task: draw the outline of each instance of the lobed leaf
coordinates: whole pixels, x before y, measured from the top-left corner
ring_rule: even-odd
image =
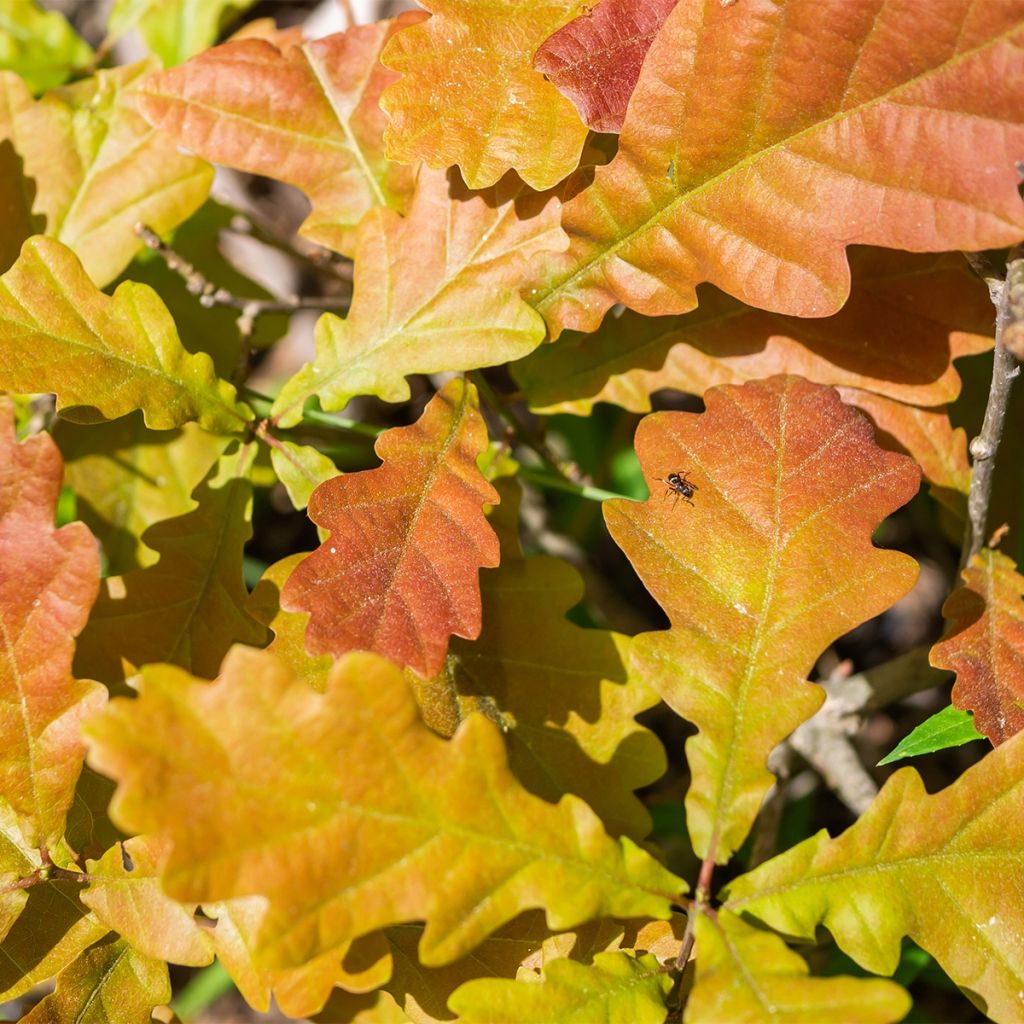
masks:
[[[253,414],[236,399],[234,386],[216,378],[210,358],[205,353],[189,354],[181,345],[173,321],[158,295],[146,286],[125,282],[110,299],[95,288],[74,253],[57,241],[40,235],[27,241],[17,262],[0,280],[0,387],[13,391],[56,393],[58,409],[76,410],[79,418],[95,419],[97,413],[110,420],[141,408],[147,427],[169,429],[194,419],[210,431],[240,431]]]
[[[380,92],[397,77],[377,62],[385,42],[403,27],[415,24],[423,15],[409,12],[394,20],[353,27],[346,32],[299,44],[255,38],[232,41],[200,54],[184,65],[153,76],[140,92],[139,109],[166,137],[215,162],[296,185],[310,198],[313,209],[300,231],[308,239],[349,254],[355,249],[355,229],[367,212],[380,206],[404,211],[413,188],[413,169],[387,160],[382,139],[386,119],[379,107]]]
[[[166,964],[142,955],[126,941],[111,935],[88,949],[58,975],[56,991],[44,997],[22,1020],[22,1024],[100,1024],[115,1021],[119,1024],[151,1024],[152,1009],[169,1001],[171,990]]]
[[[0,397],[0,665],[0,797],[11,806],[28,843],[35,847],[48,847],[61,837],[85,751],[79,732],[80,721],[103,705],[106,693],[97,683],[76,680],[70,672],[76,637],[84,627],[99,586],[99,561],[95,542],[85,525],[76,522],[54,530],[54,515],[61,484],[62,460],[52,440],[44,433],[17,445],[10,402]]]
[[[408,216],[401,218],[387,209],[371,212],[360,226],[356,256],[355,295],[346,319],[327,313],[319,319],[316,330],[317,357],[286,384],[272,410],[283,427],[299,422],[302,404],[315,394],[325,409],[341,410],[354,395],[372,394],[391,402],[408,400],[410,392],[405,378],[410,374],[465,370],[498,364],[524,356],[544,338],[544,322],[518,294],[532,257],[539,251],[557,247],[564,238],[558,223],[561,204],[554,195],[536,196],[511,179],[485,193],[472,195],[446,173],[421,170]]]
[[[696,978],[685,1009],[684,1024],[716,1024],[723,1021],[769,1021],[780,1024],[809,1024],[814,1021],[841,1021],[845,1024],[889,1024],[903,1019],[913,1002],[907,992],[895,983],[883,980],[836,976],[821,978],[808,976],[808,965],[797,953],[789,949],[778,935],[757,929],[727,911],[715,915],[701,914],[696,919]]]
[[[788,934],[812,940],[819,924],[827,928],[841,948],[866,970],[891,975],[899,961],[902,936],[906,935],[936,958],[942,968],[987,1015],[998,1021],[1020,1020],[1024,988],[1024,953],[1017,939],[1024,922],[1024,886],[1020,870],[1020,839],[1024,810],[1024,738],[1017,736],[997,748],[940,793],[928,795],[916,771],[904,767],[889,779],[867,812],[841,836],[832,840],[824,830],[729,884],[725,892],[729,912],[751,915]]]
[[[297,966],[382,926],[414,919],[427,922],[419,950],[421,963],[432,965],[453,961],[523,910],[543,905],[553,928],[567,928],[597,915],[665,917],[682,883],[628,840],[610,840],[587,805],[568,795],[555,807],[523,791],[508,770],[501,733],[481,715],[467,719],[451,742],[437,737],[419,721],[415,701],[399,670],[373,654],[350,654],[333,666],[324,695],[316,693],[271,654],[238,647],[231,652],[216,683],[206,685],[167,665],[144,669],[137,701],[118,699],[88,726],[91,764],[120,782],[111,813],[121,828],[169,838],[173,845],[163,887],[174,899],[208,901],[258,893],[268,901],[260,939],[260,959],[269,966]]]
[[[600,0],[592,10],[584,7],[580,15],[551,35],[534,54],[533,66],[571,100],[585,123],[596,132],[619,132],[648,49],[677,0]]]
[[[797,378],[779,376],[738,386],[725,385],[705,392],[705,414],[657,413],[642,420],[635,445],[652,495],[644,504],[618,500],[604,503],[606,525],[672,623],[670,630],[643,634],[634,639],[631,671],[660,692],[665,702],[700,729],[685,745],[693,780],[686,800],[688,827],[697,855],[723,862],[741,845],[772,781],[765,762],[772,748],[819,707],[824,695],[805,680],[821,651],[838,636],[896,602],[913,585],[917,567],[906,555],[873,549],[870,535],[881,520],[915,494],[920,473],[909,459],[877,448],[866,419],[841,403],[835,391]],[[692,506],[666,501],[665,477],[687,470],[698,487]]]
[[[930,662],[935,667],[957,673],[951,701],[956,708],[973,712],[974,728],[989,738],[993,745],[999,745],[1024,728],[1024,582],[1012,559],[996,550],[985,548],[972,558],[962,573],[963,584],[950,595],[943,608],[943,615],[949,622],[945,637],[931,649]]]
[[[133,226],[141,221],[163,234],[188,218],[205,201],[212,179],[212,168],[202,160],[178,152],[172,140],[150,127],[135,109],[139,86],[154,69],[152,60],[132,65],[103,71],[34,102],[25,84],[13,74],[0,74],[0,140],[9,139],[24,162],[25,174],[36,183],[34,211],[45,218],[45,233],[74,250],[90,278],[101,288],[117,277],[143,245]]]
[[[537,981],[513,981],[505,979],[481,979],[468,982],[456,991],[448,1003],[464,1024],[543,1024],[554,1019],[582,1024],[599,1020],[608,1024],[662,1024],[667,1015],[666,999],[674,983],[652,955],[634,957],[622,952],[598,953],[590,967],[568,959],[550,961]]]
[[[479,4],[473,0],[421,0],[433,17],[396,34],[380,56],[383,64],[402,76],[382,93],[381,106],[391,119],[384,136],[389,156],[405,163],[423,162],[435,170],[457,165],[470,189],[490,188],[512,169],[534,190],[550,189],[577,168],[588,131],[573,106],[532,64],[533,54],[545,40],[587,7],[587,0],[522,0],[514,5]]]
[[[498,564],[498,541],[483,515],[484,503],[496,504],[499,496],[479,472],[476,460],[486,447],[486,425],[478,412],[475,388],[456,377],[434,396],[415,425],[386,431],[374,445],[384,464],[378,469],[336,476],[316,489],[309,502],[309,517],[330,534],[320,547],[295,567],[280,596],[285,611],[310,613],[305,642],[310,653],[340,655],[351,650],[372,650],[426,677],[438,673],[444,662],[451,634],[474,638],[482,628],[478,568]]]
[[[78,670],[112,686],[124,681],[138,666],[162,661],[179,665],[197,674],[213,678],[228,647],[237,641],[260,645],[267,639],[265,629],[244,610],[249,598],[243,579],[243,548],[251,533],[251,485],[248,478],[254,452],[252,444],[237,448],[233,444],[192,494],[198,506],[185,514],[156,524],[143,534],[142,540],[160,556],[156,564],[121,576],[107,579],[79,644],[75,663]]]
[[[43,91],[61,85],[76,68],[86,67],[93,58],[93,51],[86,42],[77,35],[65,17],[59,11],[42,9],[34,0],[4,0],[0,5],[0,69],[13,71],[35,91]]]
[[[827,316],[842,307],[850,288],[845,246],[864,244],[917,251],[998,248],[1021,240],[1024,224],[1014,163],[1024,143],[1020,113],[1024,75],[1024,5],[1018,0],[950,0],[932,9],[924,32],[918,0],[797,0],[781,5],[771,0],[751,0],[724,6],[717,0],[680,0],[649,50],[622,129],[616,156],[564,210],[563,223],[572,240],[568,254],[551,258],[536,302],[555,335],[565,327],[593,331],[608,308],[618,302],[651,316],[684,312],[696,306],[696,284],[709,281],[749,305],[797,316]]]

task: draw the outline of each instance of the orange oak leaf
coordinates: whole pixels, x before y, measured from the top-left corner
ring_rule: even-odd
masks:
[[[384,154],[382,136],[386,119],[378,103],[383,88],[397,77],[377,63],[382,47],[393,33],[420,20],[423,14],[410,12],[393,21],[383,21],[296,45],[281,39],[281,48],[262,38],[239,39],[208,50],[182,65],[155,75],[143,86],[138,108],[151,123],[181,145],[217,163],[288,182],[306,193],[314,207],[300,231],[306,238],[350,255],[355,247],[354,229],[366,212],[381,205],[403,211],[413,186],[413,169],[389,161]]]
[[[92,77],[54,91],[37,102],[17,74],[0,73],[0,140],[10,140],[36,190],[33,210],[46,224],[36,228],[73,249],[94,283],[102,288],[118,276],[144,244],[132,228],[141,220],[162,234],[185,220],[205,201],[214,171],[204,160],[178,152],[172,139],[148,125],[135,107],[139,88],[158,64],[152,59],[129,66],[99,71]]]
[[[388,210],[376,210],[365,218],[358,233],[354,298],[347,318],[324,314],[316,325],[317,356],[284,386],[272,410],[283,427],[300,421],[303,402],[315,394],[325,410],[340,411],[355,394],[374,394],[388,402],[409,399],[408,375],[473,369],[521,358],[542,342],[545,331],[543,320],[520,295],[532,258],[541,251],[565,246],[566,238],[559,225],[561,205],[556,195],[531,193],[513,176],[484,193],[469,193],[456,176],[421,168],[409,213],[403,218]]]
[[[585,123],[596,132],[620,132],[629,100],[636,85],[644,59],[652,41],[678,0],[600,0],[593,10],[588,10],[550,36],[534,55],[534,66],[573,102]]]
[[[852,627],[887,608],[910,589],[917,575],[914,561],[901,553],[874,549],[870,536],[880,521],[916,493],[920,473],[910,459],[878,448],[866,418],[842,404],[834,390],[794,377],[779,376],[739,386],[725,385],[705,392],[705,414],[655,413],[640,422],[635,445],[652,495],[644,504],[615,499],[604,504],[608,529],[671,620],[670,630],[642,634],[633,640],[632,670],[701,731],[686,744],[693,779],[686,801],[689,831],[697,854],[722,862],[741,845],[772,781],[765,760],[775,745],[819,707],[824,695],[805,680],[821,650]],[[686,470],[698,489],[690,504],[679,505],[662,481]]]
[[[948,597],[942,613],[949,622],[946,636],[931,649],[930,662],[934,667],[953,671],[957,674],[951,698],[955,707],[972,711],[975,728],[986,735],[994,745],[999,745],[1024,728],[1024,580],[1011,559],[998,551],[986,548],[972,558],[962,574],[964,583]]]
[[[571,103],[531,64],[534,53],[543,41],[587,7],[587,0],[522,0],[512,5],[481,5],[472,0],[422,0],[421,5],[434,15],[426,21],[396,34],[382,53],[382,63],[402,76],[381,96],[381,105],[391,119],[384,137],[390,157],[408,163],[422,162],[436,170],[457,164],[470,189],[488,188],[513,169],[532,189],[549,189],[576,169],[588,131]]]
[[[551,257],[536,303],[555,334],[565,326],[593,331],[606,309],[618,302],[651,316],[684,312],[696,306],[695,285],[707,280],[750,305],[798,316],[826,316],[841,308],[850,288],[845,246],[865,244],[919,251],[972,250],[1009,245],[1024,237],[1024,218],[1014,162],[1024,150],[1024,124],[1018,116],[1024,102],[1024,1],[952,0],[930,7],[927,30],[922,32],[920,0],[790,0],[749,0],[725,6],[717,0],[681,0],[653,42],[631,100],[614,160],[596,171],[594,183],[565,207],[563,223],[573,241],[567,255]]]
[[[993,310],[985,285],[971,272],[960,254],[915,254],[862,247],[850,253],[853,283],[848,303],[832,317],[816,319],[780,315],[746,305],[711,287],[701,288],[699,308],[681,316],[650,318],[631,312],[608,316],[594,335],[567,334],[517,363],[513,372],[533,408],[543,412],[565,411],[587,415],[597,401],[611,402],[637,412],[650,411],[650,394],[667,387],[700,395],[709,387],[784,373],[796,373],[818,383],[859,389],[913,405],[932,406],[955,400],[961,388],[953,359],[987,350],[992,344]]]
[[[415,425],[385,432],[374,447],[384,464],[377,469],[335,477],[315,489],[309,503],[309,518],[330,532],[328,539],[293,571],[283,589],[281,604],[286,611],[311,613],[305,640],[311,653],[339,655],[350,650],[373,650],[425,677],[441,670],[451,634],[473,639],[482,628],[478,568],[498,565],[500,544],[483,513],[483,504],[497,504],[498,494],[479,472],[476,461],[486,446],[486,426],[477,408],[476,388],[456,377],[434,396]]]
[[[553,806],[526,792],[509,772],[501,732],[481,714],[469,717],[450,742],[439,738],[421,722],[412,693],[398,668],[373,653],[349,653],[332,668],[324,694],[317,693],[269,652],[238,646],[229,653],[217,682],[208,685],[169,665],[144,668],[137,699],[117,698],[87,725],[92,766],[119,781],[110,816],[122,829],[171,839],[171,854],[162,879],[165,891],[175,900],[207,902],[257,894],[267,900],[256,957],[271,968],[300,966],[346,942],[391,924],[420,920],[427,924],[417,950],[428,967],[454,961],[524,910],[544,906],[550,927],[560,930],[602,916],[666,918],[684,884],[628,839],[611,840],[585,803],[569,795]]]
[[[86,749],[78,733],[81,721],[104,704],[106,693],[97,683],[76,680],[70,673],[76,636],[84,627],[99,588],[99,558],[96,542],[83,523],[71,523],[55,531],[53,523],[62,477],[62,459],[51,438],[43,433],[17,445],[10,402],[0,397],[0,796],[10,804],[29,843],[47,847],[61,837]]]

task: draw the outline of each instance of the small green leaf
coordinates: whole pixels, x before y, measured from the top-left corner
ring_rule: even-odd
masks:
[[[985,737],[974,728],[972,712],[959,710],[951,704],[921,723],[892,750],[888,755],[878,762],[879,767],[896,761],[962,745]]]
[[[43,91],[58,86],[68,78],[73,69],[87,65],[92,59],[93,53],[89,45],[76,34],[64,16],[56,11],[44,11],[32,0],[0,0],[0,69],[16,71],[35,91]]]

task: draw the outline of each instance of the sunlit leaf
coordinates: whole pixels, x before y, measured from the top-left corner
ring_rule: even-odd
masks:
[[[532,188],[542,190],[554,186],[576,168],[588,132],[572,104],[531,64],[535,51],[547,38],[587,7],[587,0],[523,0],[513,5],[478,4],[471,0],[423,0],[421,5],[434,14],[429,20],[398,33],[381,56],[384,64],[402,77],[385,91],[380,102],[391,119],[385,136],[391,157],[410,164],[420,161],[437,170],[456,164],[471,189],[489,188],[512,169]]]
[[[633,640],[632,670],[701,731],[685,745],[693,779],[686,800],[689,832],[698,855],[722,862],[742,843],[772,781],[765,761],[772,748],[819,707],[824,694],[804,681],[819,655],[834,639],[891,605],[911,588],[917,567],[906,555],[874,549],[870,536],[880,521],[915,494],[920,474],[910,459],[877,448],[866,419],[841,403],[834,390],[793,377],[775,377],[738,386],[726,385],[705,392],[705,414],[656,413],[641,421],[635,444],[652,495],[646,503],[605,502],[605,517],[611,534],[670,618],[671,630],[642,634]],[[687,470],[697,487],[692,506],[666,490],[664,478]]]
[[[107,579],[79,644],[75,664],[78,671],[112,685],[122,682],[136,667],[155,662],[168,662],[213,678],[227,649],[236,641],[259,645],[266,639],[265,629],[244,610],[249,597],[243,581],[243,548],[251,533],[251,485],[247,476],[254,452],[251,444],[240,451],[232,445],[192,495],[199,506],[184,515],[155,524],[143,536],[144,543],[160,555],[156,564],[119,577]]]
[[[74,639],[83,628],[99,587],[99,560],[95,542],[85,525],[76,522],[55,530],[52,522],[62,477],[62,461],[55,445],[45,433],[16,444],[10,403],[0,397],[0,670],[0,797],[11,806],[29,843],[47,847],[60,837],[85,752],[79,733],[80,722],[102,705],[107,694],[97,683],[76,680],[71,673]]]
[[[926,719],[895,747],[892,752],[878,762],[879,767],[902,759],[921,755],[962,745],[968,742],[986,738],[974,727],[972,714],[950,705]]]
[[[27,241],[17,262],[0,280],[0,387],[13,391],[56,393],[59,408],[78,411],[78,418],[95,419],[97,413],[110,420],[141,408],[148,426],[158,429],[173,428],[193,419],[212,431],[239,431],[252,416],[247,407],[236,401],[234,386],[217,379],[206,353],[190,354],[181,345],[174,324],[158,295],[146,286],[125,282],[110,299],[95,288],[72,251],[53,239],[40,236]]]
[[[564,257],[552,257],[536,301],[555,334],[564,326],[593,331],[606,309],[618,302],[651,316],[684,312],[696,306],[695,286],[705,280],[753,306],[800,316],[826,316],[840,309],[850,289],[845,246],[865,244],[919,251],[976,250],[1013,244],[1024,232],[1015,165],[1024,143],[1018,112],[1024,95],[1024,6],[1017,0],[990,3],[954,0],[930,7],[927,30],[922,32],[920,0],[791,0],[748,0],[723,6],[718,0],[681,0],[653,42],[631,100],[615,157],[563,211],[572,246]]]
[[[534,66],[574,103],[584,122],[597,132],[619,132],[645,56],[654,38],[678,0],[600,0],[593,9],[583,8],[582,14],[550,36],[534,55]]]
[[[522,910],[543,905],[553,928],[566,928],[597,916],[664,916],[683,884],[627,839],[613,841],[583,802],[568,795],[555,807],[523,791],[508,771],[501,733],[481,715],[470,717],[450,742],[440,739],[420,722],[415,701],[399,670],[374,654],[349,654],[332,669],[325,694],[318,694],[267,652],[235,647],[217,683],[199,683],[178,669],[157,665],[144,670],[137,700],[119,699],[89,725],[92,765],[120,781],[111,814],[121,828],[171,838],[173,845],[163,887],[176,899],[208,901],[258,893],[269,901],[261,937],[262,958],[268,965],[295,966],[385,925],[413,919],[427,922],[419,950],[421,962],[431,966],[456,959]]]
[[[271,450],[271,459],[274,470],[286,490],[295,508],[302,509],[306,507],[314,490],[329,479],[338,475],[338,471],[332,460],[311,445],[299,445],[292,442],[276,440]]]
[[[141,414],[136,413],[105,423],[82,425],[61,419],[54,425],[53,436],[65,459],[65,482],[76,492],[78,517],[87,524],[104,548],[107,575],[116,575],[156,563],[157,553],[140,541],[143,533],[153,524],[188,513],[194,506],[190,496],[226,446],[228,440],[205,432],[193,424],[186,424],[178,431],[152,431],[145,427]]]
[[[202,160],[178,152],[172,139],[150,127],[136,109],[137,88],[152,70],[155,62],[146,62],[98,72],[95,76],[53,92],[35,102],[24,83],[13,74],[0,74],[0,139],[10,139],[24,161],[25,172],[36,184],[34,211],[45,216],[45,232],[74,250],[92,280],[101,287],[116,278],[143,244],[132,228],[141,220],[158,233],[166,232],[187,218],[206,198],[212,179],[212,168]]]
[[[1024,728],[1024,580],[1012,560],[997,550],[985,548],[974,556],[962,573],[964,583],[951,594],[943,608],[943,615],[949,622],[946,637],[931,650],[930,661],[934,667],[954,671],[957,675],[951,698],[955,707],[973,712],[973,726],[997,746]]]
[[[88,949],[58,975],[55,992],[43,998],[22,1020],[22,1024],[111,1024],[150,1024],[152,1009],[169,1001],[171,990],[166,964],[142,955],[123,939],[111,935]]]
[[[14,71],[36,91],[43,91],[59,85],[66,80],[74,69],[88,65],[93,57],[92,49],[74,31],[62,13],[42,8],[33,0],[0,0],[0,69]]]
[[[166,137],[215,162],[290,183],[306,192],[314,208],[301,230],[307,238],[351,255],[355,245],[354,230],[367,211],[380,206],[404,210],[413,186],[413,169],[387,160],[381,141],[386,119],[378,104],[381,91],[397,76],[380,66],[377,59],[387,39],[396,31],[419,20],[423,14],[408,13],[393,21],[383,21],[298,45],[283,43],[283,50],[265,39],[241,39],[206,51],[184,65],[153,76],[141,91],[139,109]]]
[[[17,886],[20,881],[30,877],[42,865],[41,857],[22,831],[16,814],[6,801],[0,799],[0,942],[6,936],[22,911],[28,899],[28,891]]]
[[[387,401],[405,401],[411,392],[405,379],[410,374],[471,369],[519,358],[534,349],[544,337],[544,322],[518,294],[531,258],[537,251],[559,246],[565,238],[557,224],[561,205],[556,197],[532,195],[511,179],[482,194],[471,195],[446,173],[421,170],[410,213],[404,219],[385,209],[369,214],[360,228],[356,259],[355,294],[347,319],[328,313],[320,318],[316,328],[317,357],[284,387],[273,410],[284,427],[297,423],[304,400],[316,394],[325,409],[340,411],[355,394],[373,394]]]
[[[165,66],[178,64],[212,45],[220,34],[221,25],[252,5],[256,0],[154,0],[115,0],[108,17],[107,32],[111,39],[119,38],[132,28],[137,28],[150,51],[160,56]]]
[[[775,1024],[802,1024],[813,1021],[841,1021],[845,1024],[889,1024],[903,1019],[912,1004],[909,995],[895,983],[883,980],[847,977],[809,978],[808,964],[775,934],[759,930],[729,912],[721,912],[712,917],[702,913],[696,918],[696,979],[687,1003],[684,1018],[685,1024],[719,1024],[723,1022],[771,1022]]]
[[[655,958],[648,955],[635,958],[623,952],[598,953],[592,965],[584,965],[568,959],[550,961],[544,968],[541,979],[534,981],[514,981],[503,979],[481,979],[467,983],[454,994],[449,1004],[464,1024],[540,1024],[554,1020],[586,1024],[599,1020],[608,1024],[662,1024],[667,1015],[666,999],[673,984],[672,978],[662,970]]]
[[[338,476],[317,488],[310,500],[309,518],[331,533],[319,548],[296,567],[282,591],[281,605],[286,611],[310,613],[305,644],[311,653],[339,655],[352,650],[373,650],[427,678],[440,671],[451,634],[474,638],[482,628],[478,569],[498,564],[499,544],[483,513],[483,504],[497,504],[498,494],[478,471],[476,461],[486,446],[486,426],[478,410],[475,388],[456,377],[433,398],[416,424],[384,433],[374,447],[384,464],[378,469]]]
[[[214,953],[211,939],[199,926],[193,916],[195,907],[181,904],[167,897],[161,889],[159,877],[167,860],[169,849],[167,842],[145,837],[135,837],[113,847],[99,860],[86,862],[91,885],[81,894],[82,902],[91,909],[99,921],[128,940],[136,951],[151,958],[191,966],[201,966],[212,962]],[[129,859],[131,870],[125,867],[125,853]]]
[[[890,778],[866,814],[836,840],[823,831],[729,884],[726,891],[728,910],[751,915],[788,934],[812,940],[819,925],[824,925],[846,953],[868,971],[888,976],[897,966],[904,934],[933,955],[942,968],[987,1015],[997,1021],[1019,1021],[1024,1000],[1024,951],[1017,938],[1024,926],[1024,889],[1020,868],[1021,831],[1024,826],[1024,737],[1018,736],[1001,745],[944,790],[928,796],[916,771],[905,767]]]

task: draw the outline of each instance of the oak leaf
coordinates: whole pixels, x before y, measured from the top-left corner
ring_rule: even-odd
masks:
[[[753,916],[788,935],[812,940],[819,925],[826,927],[840,947],[860,965],[875,974],[892,974],[899,962],[903,935],[920,945],[985,1013],[997,1021],[1019,1021],[1024,1000],[1024,951],[1017,939],[1024,924],[1024,895],[1020,872],[1020,839],[1024,816],[1024,738],[1019,734],[1000,746],[944,790],[929,796],[915,770],[904,767],[890,778],[865,814],[835,840],[824,830],[727,885],[724,894],[728,911]]]
[[[189,217],[206,198],[214,170],[202,160],[178,152],[172,140],[149,126],[136,109],[137,90],[156,65],[152,60],[108,70],[34,100],[24,83],[11,73],[0,74],[0,140],[9,139],[23,160],[25,173],[36,186],[35,213],[45,216],[45,233],[74,250],[94,284],[101,288],[117,277],[144,244],[132,229],[141,220],[158,233],[165,233]]]
[[[930,662],[934,667],[954,671],[956,676],[952,697],[954,707],[973,712],[973,725],[998,746],[1024,728],[1024,580],[1011,559],[996,550],[985,548],[972,557],[962,574],[963,584],[950,595],[943,608],[943,615],[949,622],[945,638],[931,649]]]
[[[243,548],[252,531],[250,526],[252,490],[248,477],[254,453],[253,445],[231,446],[192,495],[198,505],[186,514],[157,523],[143,534],[142,541],[160,555],[157,563],[122,576],[107,579],[79,644],[75,663],[79,672],[99,679],[111,687],[121,683],[138,667],[152,662],[167,662],[184,667],[197,674],[213,678],[226,651],[235,641],[261,645],[266,639],[265,629],[244,610],[249,598],[243,579]]]
[[[674,982],[651,955],[635,957],[623,952],[597,953],[591,966],[567,959],[553,960],[546,964],[540,978],[529,982],[504,979],[481,979],[468,982],[455,992],[448,1004],[465,1024],[541,1024],[554,1020],[584,1024],[599,1020],[608,1024],[662,1024],[667,1015],[666,1000]]]
[[[171,988],[166,964],[143,955],[124,939],[111,935],[88,949],[58,975],[54,992],[44,997],[22,1020],[22,1024],[100,1024],[151,1024],[152,1010],[170,1000]]]
[[[10,403],[0,397],[0,678],[0,796],[10,804],[29,843],[36,847],[47,847],[60,838],[85,751],[78,729],[82,720],[102,706],[107,694],[97,683],[76,680],[71,672],[76,637],[84,627],[99,588],[99,560],[95,541],[83,523],[72,523],[54,530],[55,509],[61,485],[62,460],[50,436],[41,434],[17,444]]]
[[[312,445],[301,445],[288,441],[284,441],[274,438],[270,453],[272,465],[276,474],[296,509],[306,508],[314,489],[339,474],[333,461]]]
[[[903,1019],[912,1004],[909,996],[899,985],[885,980],[835,976],[810,978],[808,964],[777,935],[756,928],[731,913],[723,911],[711,916],[702,912],[696,919],[696,978],[685,1008],[685,1024],[718,1024],[723,1021],[770,1021],[774,1024],[796,1024],[816,1020],[841,1021],[845,1024],[889,1024]]]
[[[57,86],[66,80],[75,69],[87,66],[93,58],[93,51],[86,42],[77,35],[63,14],[55,10],[44,10],[33,0],[6,0],[0,12],[0,69],[13,71],[36,91],[43,91]]]
[[[653,40],[678,0],[600,0],[592,11],[584,8],[582,14],[550,36],[535,53],[533,63],[557,88],[573,102],[583,121],[596,132],[619,132],[644,59]]]
[[[32,204],[34,196],[34,183],[25,175],[23,162],[9,140],[1,140],[0,145],[0,215],[3,219],[4,230],[0,238],[0,274],[5,273],[17,259],[24,241],[43,227],[43,218],[32,214]]]
[[[499,544],[483,513],[483,504],[497,504],[498,494],[479,472],[476,460],[486,447],[486,426],[478,410],[475,388],[456,377],[437,393],[414,425],[385,432],[374,447],[385,464],[374,470],[336,476],[316,489],[309,502],[309,518],[331,533],[320,547],[295,567],[280,596],[285,611],[310,613],[305,642],[310,653],[339,655],[352,650],[372,650],[426,677],[436,674],[444,662],[451,634],[474,638],[482,628],[478,568],[498,564]]]
[[[540,344],[544,336],[543,320],[518,294],[531,259],[539,251],[560,247],[565,239],[558,222],[561,205],[556,196],[530,194],[517,181],[504,181],[486,193],[472,194],[446,173],[421,170],[409,212],[405,219],[388,210],[375,210],[364,219],[358,234],[354,299],[346,319],[327,312],[317,322],[315,359],[286,384],[272,410],[284,427],[299,422],[303,401],[316,394],[325,409],[341,410],[354,395],[372,394],[392,403],[409,398],[407,375],[472,369],[520,358]]]
[[[381,105],[391,119],[384,136],[390,157],[409,164],[422,161],[435,170],[457,165],[470,189],[489,188],[512,169],[534,190],[551,188],[577,168],[588,130],[571,104],[532,64],[533,55],[543,41],[587,7],[587,0],[523,0],[513,5],[481,5],[472,0],[422,0],[421,4],[434,16],[395,35],[381,55],[383,65],[402,75],[381,97]]]
[[[697,305],[695,286],[704,280],[754,306],[798,316],[826,316],[840,309],[850,291],[845,246],[864,244],[919,251],[975,250],[1014,244],[1024,235],[1024,219],[1014,162],[1024,147],[1024,128],[1016,115],[1024,95],[1024,3],[951,0],[933,9],[927,32],[921,31],[918,0],[795,0],[780,6],[772,0],[749,0],[724,6],[717,0],[680,0],[653,43],[631,100],[615,157],[564,210],[563,224],[573,241],[565,256],[551,258],[535,299],[555,335],[564,327],[593,331],[608,308],[619,302],[650,316],[685,312]]]
[[[98,414],[111,420],[141,408],[147,426],[167,430],[194,419],[210,431],[240,431],[253,414],[237,400],[233,386],[216,378],[210,357],[204,353],[189,354],[180,343],[173,321],[158,295],[146,286],[125,281],[110,299],[91,283],[76,255],[55,239],[38,235],[25,243],[17,263],[0,278],[0,387],[11,391],[56,393],[58,409],[65,409],[88,421]]]
[[[208,50],[182,66],[154,75],[140,91],[139,109],[165,136],[215,162],[289,183],[304,191],[314,207],[300,231],[308,239],[351,255],[355,247],[354,229],[369,210],[382,206],[404,211],[413,187],[413,169],[387,160],[382,139],[386,119],[378,104],[381,92],[396,76],[377,63],[382,47],[393,33],[420,20],[422,14],[409,12],[394,20],[375,23],[297,45],[282,41],[281,48],[264,39],[239,39]]]
[[[555,807],[523,791],[508,770],[501,733],[481,715],[470,717],[450,742],[438,738],[420,721],[414,699],[399,670],[374,654],[351,653],[333,666],[324,695],[317,693],[268,653],[236,646],[228,656],[218,681],[206,685],[167,665],[144,669],[137,700],[117,699],[87,726],[92,765],[120,782],[111,815],[122,829],[170,838],[173,850],[162,881],[169,896],[186,901],[213,901],[257,893],[268,901],[260,939],[260,957],[267,966],[299,966],[347,941],[392,923],[425,920],[419,960],[429,966],[455,960],[523,910],[544,906],[551,928],[567,928],[598,915],[664,917],[683,884],[627,839],[613,841],[583,802],[568,795]]]
[[[633,640],[631,671],[659,691],[671,708],[698,726],[699,734],[686,742],[692,781],[686,800],[688,827],[697,854],[723,862],[741,845],[772,781],[765,762],[772,748],[819,707],[824,694],[805,680],[821,651],[842,634],[891,605],[912,587],[917,565],[905,555],[873,548],[870,536],[879,522],[916,493],[920,473],[909,458],[878,449],[866,418],[841,403],[835,391],[797,377],[779,377],[707,390],[705,414],[655,413],[640,422],[635,445],[652,495],[644,504],[615,499],[604,504],[607,527],[672,622],[670,630],[642,634]],[[664,479],[687,470],[698,489],[692,504],[678,505],[679,494],[667,490]]]

